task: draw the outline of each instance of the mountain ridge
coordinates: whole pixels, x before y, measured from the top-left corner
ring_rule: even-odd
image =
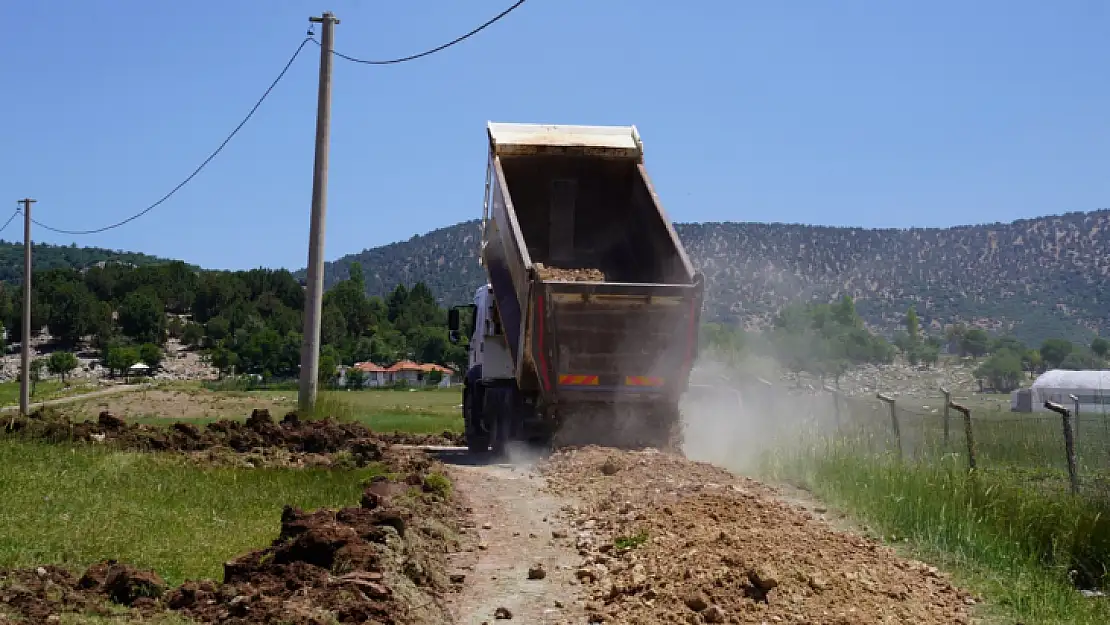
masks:
[[[823,301],[847,294],[856,298],[859,312],[870,325],[889,334],[895,331],[909,306],[914,304],[925,328],[940,332],[946,324],[962,322],[1036,342],[1052,336],[1085,341],[1098,332],[1110,332],[1110,208],[998,222],[923,228],[871,228],[781,223],[735,222],[678,222],[674,225],[692,261],[707,279],[705,319],[742,324],[750,328],[766,327],[780,307],[799,298]],[[469,220],[343,257],[325,264],[325,287],[345,278],[352,261],[363,264],[368,294],[385,296],[399,283],[426,282],[443,304],[467,303],[486,276],[477,262],[478,220]]]

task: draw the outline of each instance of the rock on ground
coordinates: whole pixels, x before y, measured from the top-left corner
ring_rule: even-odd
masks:
[[[708,465],[657,452],[624,452],[589,448],[558,453],[544,468],[552,494],[583,502],[571,511],[580,558],[578,572],[590,595],[587,610],[594,620],[612,623],[871,623],[968,624],[968,596],[931,567],[899,558],[892,550],[866,538],[838,531],[799,508],[782,502],[771,488]],[[624,469],[609,475],[603,468],[619,453]]]

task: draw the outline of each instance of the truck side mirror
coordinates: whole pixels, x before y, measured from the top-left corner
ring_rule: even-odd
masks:
[[[458,332],[460,323],[460,311],[456,306],[448,310],[448,329],[455,334]]]

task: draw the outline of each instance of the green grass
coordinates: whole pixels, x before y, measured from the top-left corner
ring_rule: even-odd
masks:
[[[287,504],[309,509],[352,504],[359,498],[360,481],[381,470],[380,466],[357,470],[199,468],[182,459],[164,455],[119,452],[91,446],[51,445],[0,438],[0,567],[30,567],[50,562],[78,568],[102,559],[113,558],[158,571],[171,584],[198,578],[221,578],[223,561],[267,545],[278,534],[282,505]]]
[[[98,387],[90,385],[80,385],[74,384],[68,387],[63,386],[59,380],[44,380],[34,384],[34,392],[29,396],[32,403],[95,391]],[[20,385],[18,381],[0,383],[0,407],[13,406],[18,406],[19,402]]]
[[[647,542],[649,536],[647,530],[640,530],[639,532],[633,535],[616,537],[614,541],[614,546],[619,550],[629,550],[640,546]]]
[[[1027,623],[1105,624],[1110,621],[1110,602],[1083,598],[1069,581],[1069,571],[1077,571],[1081,579],[1110,583],[1106,568],[1110,563],[1110,501],[1095,492],[1074,497],[1064,488],[1066,475],[1051,467],[1016,469],[1016,462],[1029,450],[1051,446],[1051,441],[1014,433],[1014,427],[976,427],[981,449],[980,470],[972,474],[966,467],[966,455],[960,453],[917,455],[920,461],[898,462],[892,452],[876,453],[866,442],[846,440],[819,442],[803,450],[775,454],[768,466],[769,477],[802,482],[820,498],[879,530],[886,541],[904,546],[919,556],[954,569],[960,582],[984,595],[994,611]],[[1030,477],[1050,475],[1049,485]]]
[[[362,422],[375,431],[423,434],[437,434],[445,431],[462,432],[463,426],[460,405],[462,393],[456,389],[443,389],[414,391],[370,389],[357,391],[322,391],[318,394],[316,407],[310,418],[332,417],[341,420]],[[271,390],[257,391],[211,391],[200,388],[177,385],[173,389],[207,397],[255,397],[261,400],[272,400],[281,396],[289,400],[283,404],[295,408],[296,392]],[[135,422],[156,425],[166,425],[166,417],[151,415],[131,419]],[[224,417],[211,416],[171,420],[202,425]],[[241,411],[230,418],[244,419],[249,411]],[[274,414],[276,420],[284,415]]]
[[[358,420],[374,430],[383,432],[438,433],[445,431],[462,431],[461,402],[461,392],[456,389],[414,391],[392,390],[326,391],[319,393],[313,417],[329,416],[343,420]],[[270,391],[259,391],[272,397],[283,393]],[[295,398],[295,393],[289,393],[290,397]]]

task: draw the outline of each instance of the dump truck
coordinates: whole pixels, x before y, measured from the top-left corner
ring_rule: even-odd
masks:
[[[592,126],[489,123],[487,172],[478,253],[488,282],[476,290],[473,303],[450,308],[448,318],[450,340],[456,344],[469,337],[469,354],[462,404],[467,444],[471,451],[503,453],[510,442],[523,441],[544,445],[582,444],[669,447],[681,444],[679,401],[685,391],[696,356],[704,289],[702,275],[695,271],[653,188],[644,165],[643,143],[635,126]]]

